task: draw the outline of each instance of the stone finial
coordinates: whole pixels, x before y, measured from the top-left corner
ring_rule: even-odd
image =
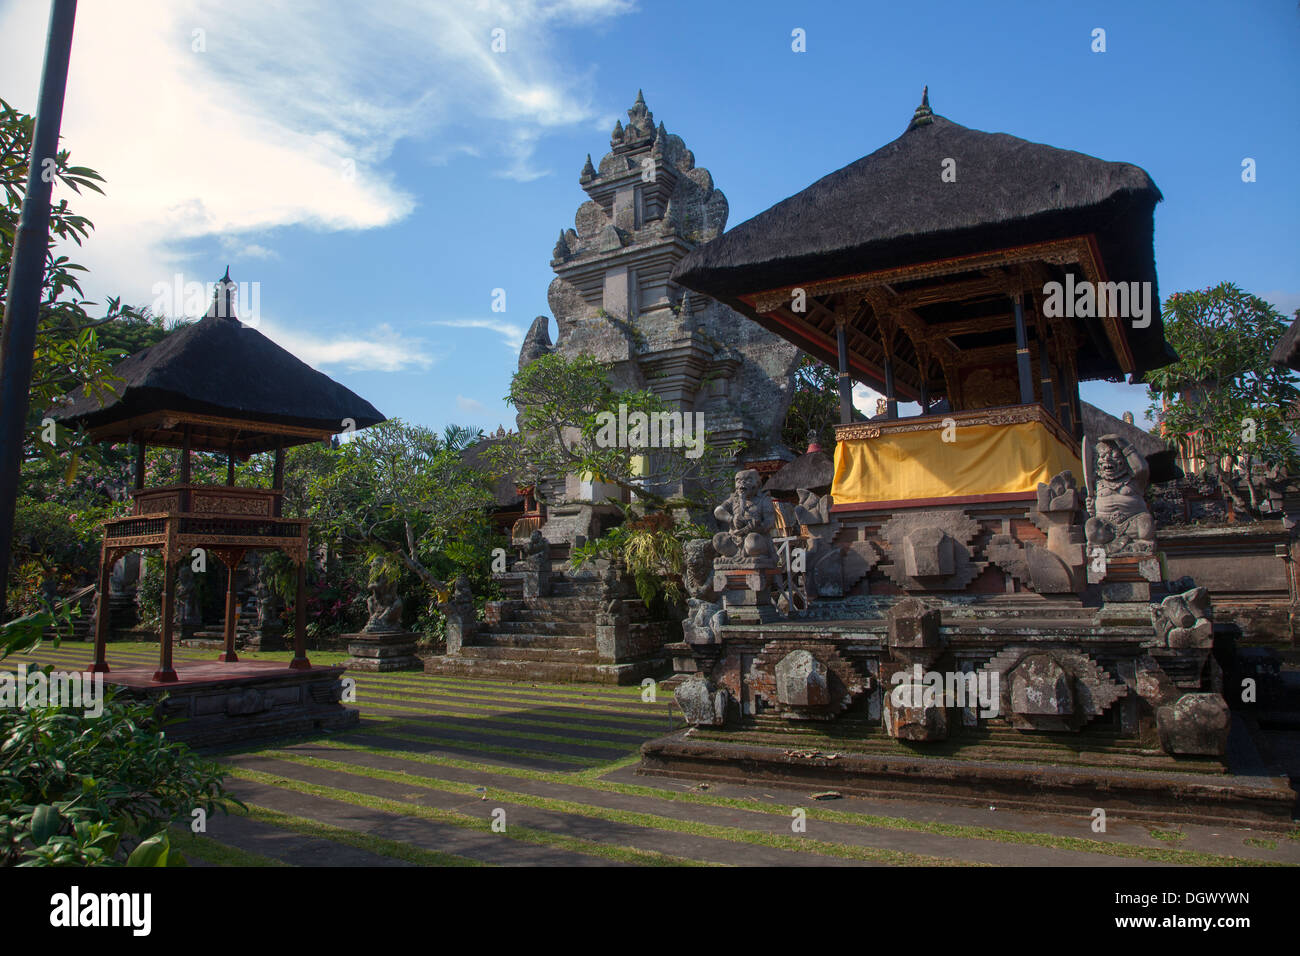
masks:
[[[584,184],[595,178],[597,174],[592,162],[591,155],[588,153],[583,167],[580,174],[580,183]]]
[[[624,127],[620,120],[616,120],[616,124],[611,135],[611,146],[617,147],[622,145],[624,138]]]
[[[565,258],[572,252],[567,243],[564,229],[559,232],[559,238],[553,249],[552,260],[560,260]]]

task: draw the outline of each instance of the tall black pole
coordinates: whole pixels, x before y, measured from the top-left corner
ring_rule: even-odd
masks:
[[[850,373],[845,324],[841,321],[837,323],[838,379],[840,403],[840,424],[849,424],[852,420],[852,381]]]
[[[28,172],[27,188],[14,241],[0,342],[0,619],[3,615],[17,495],[39,311],[48,243],[52,180],[43,175],[46,159],[53,160],[57,153],[77,0],[53,0]]]

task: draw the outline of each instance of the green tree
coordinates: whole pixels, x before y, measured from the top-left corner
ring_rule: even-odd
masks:
[[[97,330],[122,316],[139,316],[115,298],[108,299],[102,316],[92,318],[78,276],[88,270],[57,251],[71,244],[80,246],[94,228],[90,220],[73,212],[64,198],[53,207],[30,396],[29,427],[34,440],[41,417],[55,399],[81,385],[99,394],[112,380],[109,369],[122,352],[102,347]],[[4,308],[15,235],[28,176],[28,154],[35,120],[0,100],[0,287],[0,313]],[[83,188],[102,193],[103,178],[91,168],[71,165],[66,148],[56,155],[52,171],[58,182],[80,195]]]
[[[1148,412],[1172,437],[1198,435],[1210,469],[1228,494],[1258,516],[1268,470],[1284,469],[1294,476],[1300,466],[1284,416],[1300,396],[1295,374],[1270,364],[1270,351],[1287,326],[1286,319],[1269,303],[1227,282],[1203,290],[1177,293],[1166,298],[1162,309],[1166,339],[1180,356],[1177,362],[1147,374],[1145,381],[1152,402]]]
[[[309,515],[327,537],[372,554],[392,559],[436,594],[449,590],[443,579],[456,569],[490,566],[486,543],[491,539],[487,511],[495,502],[489,478],[466,463],[461,452],[481,436],[479,432],[449,425],[442,434],[397,420],[389,420],[359,432],[335,452],[333,468],[316,473],[308,482]]]
[[[668,502],[661,489],[682,481],[697,487],[705,499],[729,480],[740,442],[721,448],[703,440],[698,448],[675,447],[641,448],[604,439],[610,415],[618,419],[621,405],[629,417],[636,413],[654,414],[666,411],[668,407],[650,390],[617,390],[611,385],[607,366],[591,355],[582,354],[571,360],[554,352],[536,359],[515,374],[506,401],[520,411],[520,432],[495,445],[488,454],[501,472],[514,475],[519,484],[532,485],[544,501],[541,480],[572,474],[593,474],[653,505],[662,506]]]
[[[802,453],[809,443],[810,434],[814,436],[824,450],[833,450],[835,443],[835,426],[839,420],[838,373],[828,365],[808,354],[802,354],[794,375],[794,384],[790,405],[782,427],[782,442],[796,454]]]

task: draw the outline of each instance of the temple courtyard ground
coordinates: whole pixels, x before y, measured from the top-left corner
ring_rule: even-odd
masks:
[[[229,767],[228,789],[248,810],[209,818],[204,834],[175,830],[175,841],[194,865],[400,866],[413,865],[835,865],[1060,865],[1065,866],[1300,865],[1300,827],[1284,833],[1184,824],[1162,827],[1110,818],[1105,833],[1093,833],[1090,818],[891,800],[816,797],[810,792],[635,775],[640,744],[683,726],[669,693],[644,703],[640,688],[519,683],[428,676],[421,673],[354,674],[361,725],[353,730],[306,739],[260,742],[217,755]],[[91,661],[90,644],[68,642],[4,662],[7,670],[27,661],[78,671]],[[110,666],[148,665],[156,659],[156,645],[116,643],[109,647]],[[176,663],[213,659],[213,652],[177,649]],[[316,652],[313,663],[339,663],[345,655]],[[289,654],[248,654],[245,659],[288,660]],[[807,824],[801,833],[792,827],[801,808]]]

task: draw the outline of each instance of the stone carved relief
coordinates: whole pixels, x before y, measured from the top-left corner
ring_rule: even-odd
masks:
[[[1031,541],[1021,546],[1011,534],[994,534],[985,550],[987,558],[1037,593],[1081,593],[1086,586],[1084,531],[1076,519],[1082,504],[1075,477],[1067,470],[1053,477],[1050,482],[1038,484],[1036,507],[1030,515],[1036,526],[1048,536],[1046,546]]]
[[[830,720],[842,713],[870,687],[870,678],[862,676],[855,666],[831,644],[798,640],[776,640],[765,645],[762,653],[754,657],[745,679],[755,694],[784,718],[795,720]]]
[[[888,544],[888,555],[892,562],[881,568],[895,584],[906,590],[961,590],[987,565],[974,561],[969,546],[980,530],[979,523],[960,510],[918,512],[894,516],[881,527],[880,535]]]
[[[1157,635],[1165,646],[1172,648],[1210,648],[1213,644],[1213,613],[1207,588],[1196,587],[1181,593],[1167,597],[1158,605],[1152,605],[1152,619]]]
[[[1003,650],[989,661],[983,669],[991,675],[996,674],[1000,691],[1001,716],[1018,730],[1077,730],[1104,712],[1128,692],[1128,687],[1115,679],[1083,652],[1059,648],[1042,649],[1023,646],[1013,646]]]

